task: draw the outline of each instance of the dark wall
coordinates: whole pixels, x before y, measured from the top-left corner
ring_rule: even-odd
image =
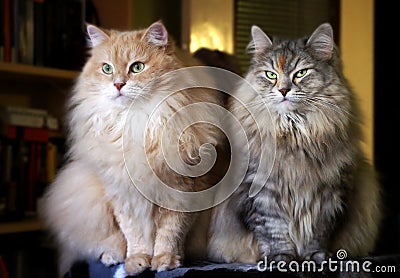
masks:
[[[399,55],[400,47],[397,37],[400,31],[394,2],[375,0],[375,74],[374,78],[375,110],[375,145],[374,153],[376,166],[381,175],[381,177],[384,187],[384,195],[386,214],[378,248],[378,253],[400,253],[400,192],[399,188],[400,184],[398,174],[400,170],[399,155],[399,151],[400,143],[395,133],[400,125],[399,108],[399,104],[398,100],[400,91],[398,81],[400,76]]]
[[[132,29],[144,28],[148,26],[155,21],[160,20],[164,23],[169,33],[175,41],[177,45],[181,45],[181,0],[170,0],[166,1],[148,0],[145,1],[141,0],[133,0],[133,9],[134,7],[132,23],[133,23]]]

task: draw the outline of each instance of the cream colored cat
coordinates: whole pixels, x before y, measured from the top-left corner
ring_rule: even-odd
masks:
[[[185,237],[196,218],[196,213],[175,211],[155,205],[154,201],[169,205],[173,208],[179,208],[181,200],[177,198],[163,201],[166,197],[163,191],[159,191],[159,178],[170,187],[184,192],[199,191],[212,185],[212,172],[197,178],[179,174],[165,161],[163,148],[179,150],[180,159],[190,166],[200,163],[199,149],[202,144],[209,143],[217,147],[222,140],[222,133],[214,126],[206,124],[197,124],[184,128],[179,123],[214,116],[211,107],[190,107],[190,113],[179,114],[172,123],[168,121],[173,114],[189,104],[204,102],[222,105],[222,99],[216,91],[199,89],[185,90],[169,95],[172,84],[180,81],[173,75],[159,80],[165,74],[181,68],[182,64],[175,56],[173,43],[168,38],[167,32],[162,22],[156,22],[146,29],[127,32],[104,30],[92,25],[86,27],[92,46],[91,54],[78,79],[68,103],[68,160],[46,192],[40,212],[50,232],[55,236],[60,252],[60,275],[65,274],[75,261],[83,259],[100,259],[106,266],[124,262],[127,274],[136,274],[148,268],[159,271],[180,266],[182,262]],[[145,198],[138,189],[145,191]],[[169,137],[163,138],[167,132]]]

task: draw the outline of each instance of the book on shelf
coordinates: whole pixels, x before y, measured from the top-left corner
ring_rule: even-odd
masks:
[[[2,29],[0,42],[2,51],[2,62],[8,62],[19,63],[58,68],[74,70],[81,69],[84,63],[86,49],[85,26],[85,9],[86,1],[82,0],[0,0],[1,6],[0,12]]]
[[[30,108],[14,106],[0,106],[0,126],[6,125],[15,126],[35,127],[39,128],[44,127],[48,128],[50,130],[59,130],[58,118],[51,115],[44,109]]]
[[[35,214],[37,209],[37,202],[43,193],[45,189],[53,180],[63,161],[64,151],[64,142],[63,138],[58,137],[54,139],[51,136],[51,130],[43,124],[42,126],[17,125],[1,121],[0,140],[0,220],[20,219],[25,216]],[[27,108],[8,107],[2,111],[7,111],[11,113],[25,113],[29,111],[31,116],[39,116],[44,117],[48,114],[44,110]]]
[[[13,39],[12,32],[12,0],[2,0],[2,33],[2,45],[3,61],[6,62],[11,62],[12,58],[12,37]]]
[[[47,116],[47,111],[42,109],[27,108],[23,107],[11,106],[0,106],[0,119],[3,124],[16,126],[39,127],[43,127],[45,124],[45,120]]]
[[[33,7],[34,11],[34,22],[33,26],[34,30],[34,45],[33,49],[34,53],[34,65],[41,66],[45,66],[45,59],[44,61],[45,53],[45,39],[44,35],[46,30],[45,21],[45,15],[46,17],[45,8],[45,0],[36,0]]]
[[[14,0],[14,45],[16,56],[13,62],[28,64],[33,64],[34,60],[34,0]]]

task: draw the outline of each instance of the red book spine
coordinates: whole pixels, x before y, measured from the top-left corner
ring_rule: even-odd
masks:
[[[27,141],[46,142],[48,142],[49,138],[49,130],[42,128],[34,128],[26,127],[25,126],[24,131],[23,139]]]
[[[29,159],[27,189],[27,204],[26,211],[29,212],[34,212],[35,210],[35,200],[36,202],[35,186],[37,174],[37,158],[38,160],[37,151],[37,144],[31,141],[30,146],[30,152]]]
[[[16,139],[17,137],[17,127],[15,126],[8,126],[7,125],[5,134],[6,138],[11,139]]]

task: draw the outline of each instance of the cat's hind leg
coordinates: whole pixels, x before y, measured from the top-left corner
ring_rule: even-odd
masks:
[[[105,246],[104,251],[101,256],[100,259],[103,264],[107,266],[115,265],[123,262],[125,257],[126,249],[126,243],[125,238],[121,231],[117,230],[116,232],[111,235],[107,238],[103,240],[101,244]]]

